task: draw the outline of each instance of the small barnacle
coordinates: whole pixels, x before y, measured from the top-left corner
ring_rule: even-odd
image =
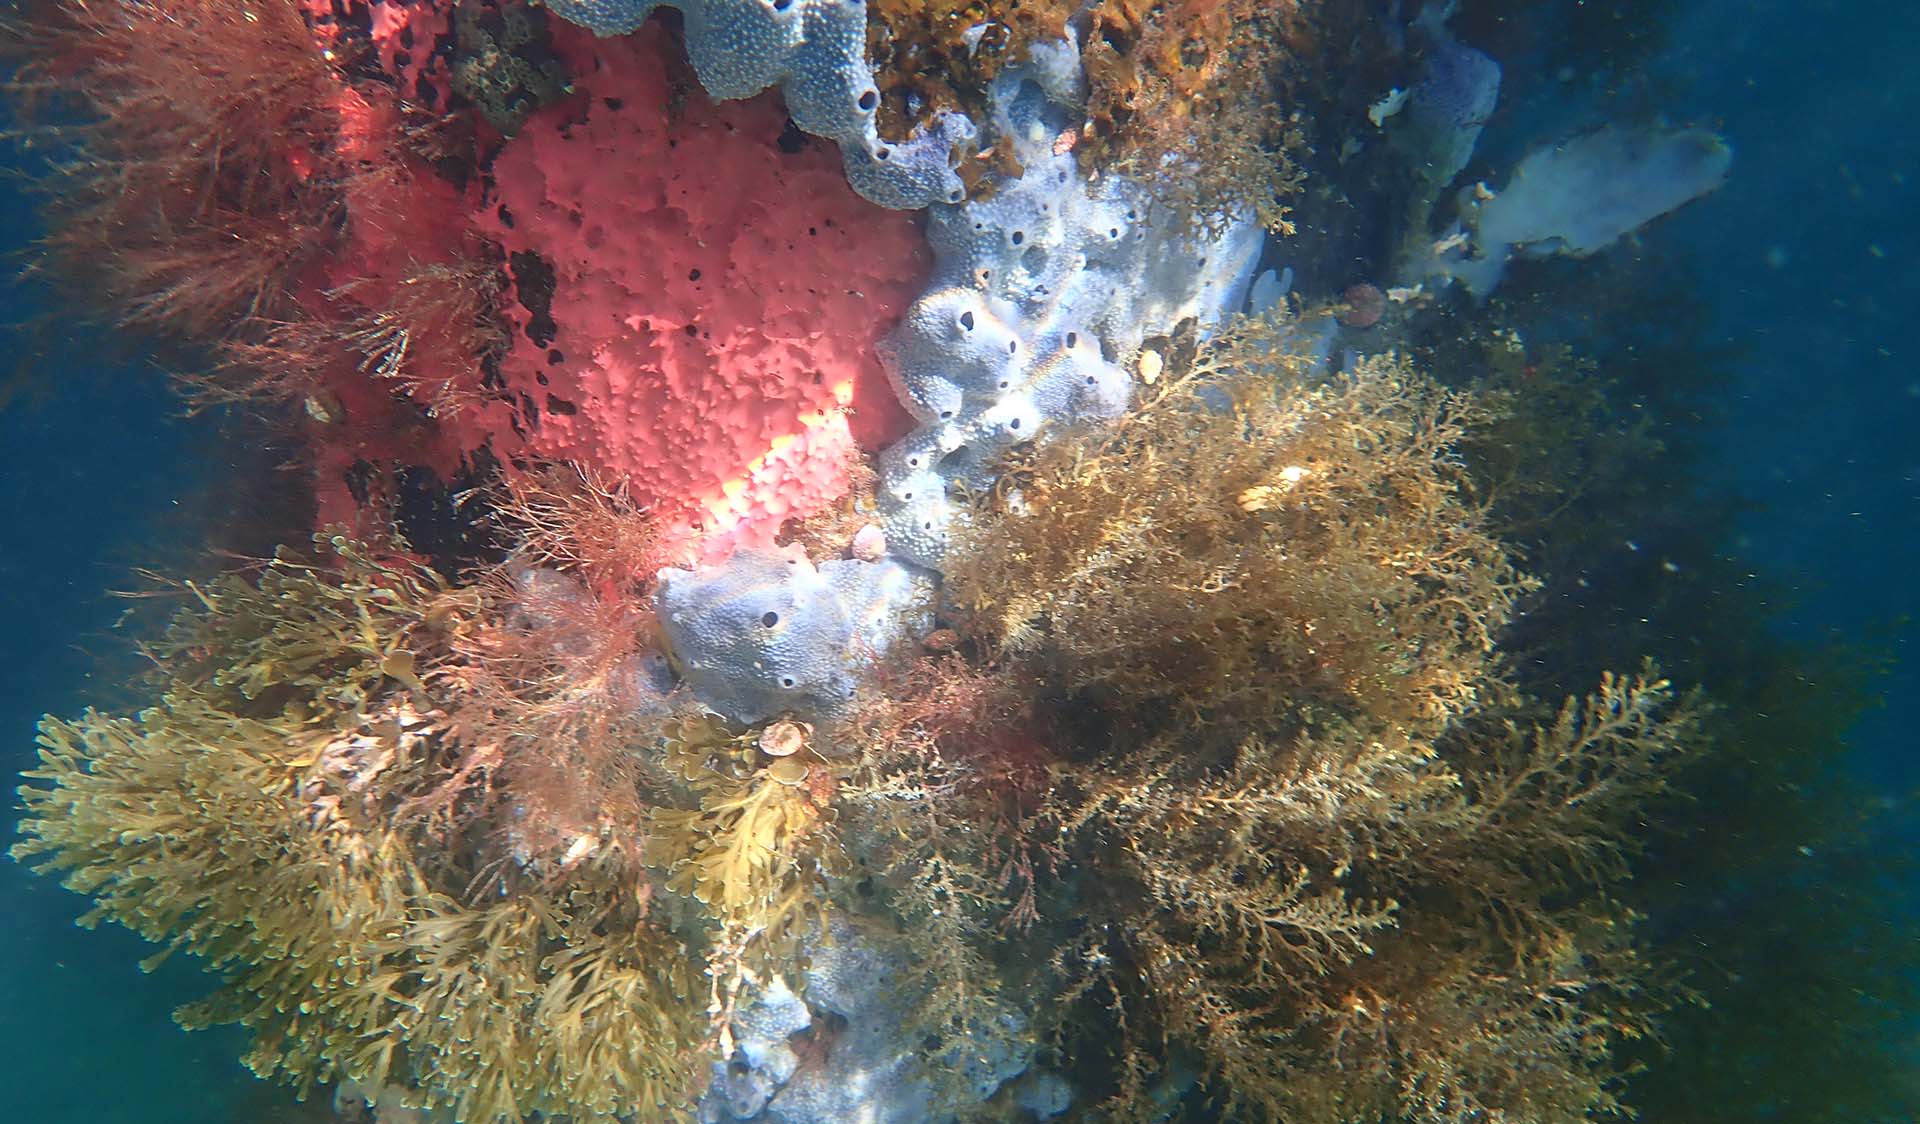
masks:
[[[769,757],[786,758],[798,753],[808,746],[813,730],[810,724],[788,719],[784,719],[768,724],[761,732],[758,739],[758,748]]]
[[[325,425],[333,425],[346,420],[344,408],[337,395],[321,390],[309,394],[303,399],[302,404],[305,413],[316,422]]]
[[[1141,350],[1137,362],[1137,369],[1143,383],[1149,386],[1156,384],[1165,366],[1165,360],[1159,351],[1150,348]]]

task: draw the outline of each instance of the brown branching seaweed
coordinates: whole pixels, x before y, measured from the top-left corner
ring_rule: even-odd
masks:
[[[506,563],[479,574],[468,589],[479,607],[447,639],[450,657],[432,676],[445,701],[447,727],[464,758],[444,790],[416,807],[416,812],[443,817],[456,808],[455,799],[474,787],[510,793],[515,812],[507,829],[518,861],[549,871],[569,869],[602,848],[624,849],[635,865],[640,859],[635,831],[645,820],[644,793],[659,791],[665,777],[637,750],[659,738],[670,709],[658,629],[643,587],[659,564],[657,531],[647,512],[626,499],[621,490],[562,465],[513,475],[499,485],[493,511],[516,550]]]
[[[700,903],[706,918],[717,927],[706,969],[712,992],[707,1007],[723,1056],[731,1053],[730,1022],[747,982],[795,963],[805,938],[827,931],[825,877],[841,869],[841,850],[830,829],[836,785],[831,767],[805,748],[792,755],[770,757],[759,749],[759,734],[733,736],[718,719],[705,716],[675,720],[663,741],[669,769],[692,794],[694,807],[659,806],[652,810],[654,863],[666,872],[668,890]]]
[[[1112,1114],[1157,1117],[1179,1093],[1172,1075],[1193,1058],[1208,1102],[1240,1119],[1577,1121],[1618,1109],[1613,1044],[1649,1033],[1651,1016],[1673,993],[1634,959],[1630,916],[1608,893],[1626,876],[1644,806],[1663,792],[1665,769],[1700,740],[1698,699],[1677,700],[1655,673],[1604,678],[1595,694],[1546,712],[1504,682],[1495,644],[1527,582],[1488,531],[1457,449],[1494,415],[1481,401],[1441,389],[1392,356],[1363,360],[1339,378],[1305,378],[1292,358],[1287,324],[1244,323],[1203,346],[1188,370],[1154,387],[1116,427],[1061,435],[1010,463],[1005,488],[979,505],[951,574],[950,593],[983,648],[1058,696],[1066,736],[1033,821],[1054,832],[1072,873],[1040,897],[1070,895],[1080,919],[1052,959],[1061,1049],[1105,1083]],[[957,884],[990,887],[976,857],[952,848],[947,860],[974,872]],[[1122,1041],[1084,1037],[1088,1023],[1123,1027]]]
[[[915,994],[914,1019],[899,1031],[906,1041],[965,1042],[975,1027],[996,1025],[1022,982],[996,954],[1046,941],[1039,894],[1060,868],[1057,827],[1041,815],[1056,772],[1047,732],[1035,722],[1031,685],[1001,667],[977,667],[953,652],[924,656],[883,676],[835,736],[853,757],[841,793],[838,825],[849,851],[851,884],[840,895],[850,911],[880,910],[898,925],[913,954],[902,983]],[[936,1074],[964,1086],[969,1079],[954,1063],[965,1051],[924,1050]]]
[[[622,482],[605,478],[578,467],[556,465],[515,473],[506,478],[496,504],[502,522],[515,536],[517,556],[529,565],[557,570],[604,594],[634,590],[672,560],[661,545],[658,528],[647,509],[630,499]]]
[[[1300,177],[1288,153],[1305,143],[1299,127],[1277,105],[1280,72],[1306,24],[1294,0],[1103,0],[1088,6],[1085,59],[1090,89],[1086,123],[1076,149],[1085,168],[1109,167],[1135,174],[1161,194],[1185,224],[1200,230],[1216,229],[1231,216],[1246,213],[1276,232],[1290,232],[1286,200],[1300,188]]]
[[[110,918],[157,942],[201,956],[224,977],[219,992],[179,1014],[188,1027],[239,1022],[254,1033],[248,1064],[305,1092],[326,1081],[402,1090],[411,1104],[447,1108],[463,1121],[520,1121],[537,1114],[606,1121],[640,1103],[672,1116],[685,1111],[704,1027],[696,1006],[695,955],[648,914],[647,883],[638,876],[636,823],[617,825],[558,874],[534,880],[518,874],[492,833],[436,828],[412,811],[428,799],[464,800],[462,823],[473,824],[488,808],[454,783],[469,757],[443,708],[447,678],[462,659],[450,638],[486,609],[475,590],[448,590],[431,573],[337,541],[326,565],[276,558],[253,582],[235,575],[198,590],[199,609],[182,615],[155,652],[167,677],[161,701],[132,720],[90,713],[76,721],[46,720],[17,856],[66,874],[67,885],[97,899],[86,923]]]
[[[1606,894],[1625,876],[1636,810],[1663,787],[1663,768],[1697,741],[1700,704],[1647,677],[1609,679],[1540,726],[1503,721],[1453,734],[1454,752],[1392,751],[1350,729],[1275,751],[1250,745],[1223,771],[1182,759],[1186,746],[1171,737],[1155,754],[1129,754],[1057,792],[1054,815],[1077,839],[1072,855],[1097,871],[1099,938],[1057,957],[1069,1000],[1084,1001],[1094,973],[1140,1033],[1121,1073],[1163,1070],[1167,1059],[1153,1036],[1195,1049],[1209,1071],[1210,1092],[1233,1110],[1271,1119],[1466,1121],[1487,1119],[1575,1121],[1616,1109],[1613,1044],[1650,1033],[1650,1017],[1672,994],[1636,963],[1629,941],[1632,917]]]
[[[634,849],[633,827],[644,820],[643,791],[659,782],[636,750],[658,736],[666,707],[646,644],[653,634],[653,618],[634,600],[596,593],[567,573],[533,567],[517,560],[481,577],[472,589],[483,599],[483,609],[448,638],[451,659],[433,671],[433,684],[444,700],[447,730],[462,753],[461,764],[442,789],[409,810],[444,819],[471,788],[510,792],[515,814],[507,827],[517,859],[546,869],[572,867],[584,854],[604,846]]]
[[[950,578],[952,595],[990,645],[1011,652],[1039,652],[1069,690],[1094,692],[1115,711],[1149,716],[1170,708],[1180,721],[1204,724],[1250,715],[1362,712],[1403,728],[1432,730],[1469,707],[1489,673],[1494,637],[1526,583],[1487,532],[1449,449],[1484,413],[1470,398],[1440,390],[1391,356],[1365,360],[1353,374],[1327,384],[1285,383],[1275,390],[1257,353],[1273,341],[1252,329],[1213,348],[1189,374],[1156,388],[1136,411],[1112,428],[1044,445],[1011,467],[999,504],[976,519]]]
[[[492,400],[481,384],[481,361],[504,351],[507,341],[491,311],[502,275],[480,246],[466,243],[442,264],[407,263],[405,274],[390,284],[350,284],[318,291],[326,312],[317,315],[312,307],[287,307],[284,319],[253,315],[221,341],[211,370],[183,375],[184,388],[199,402],[238,403],[329,395],[331,387],[350,386],[368,376],[412,397],[432,417],[446,417]]]

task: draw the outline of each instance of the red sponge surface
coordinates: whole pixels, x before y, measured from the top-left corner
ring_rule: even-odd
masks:
[[[770,543],[783,521],[816,511],[845,492],[848,457],[899,438],[910,423],[892,393],[874,346],[894,325],[923,284],[929,261],[916,217],[875,207],[851,191],[832,148],[789,129],[777,95],[715,105],[706,98],[665,32],[653,24],[633,36],[603,41],[556,27],[556,47],[567,57],[577,96],[537,112],[497,156],[479,222],[507,250],[514,343],[499,373],[520,407],[517,431],[469,435],[626,478],[633,496],[697,541],[701,556]],[[486,426],[498,416],[477,411],[463,424]]]

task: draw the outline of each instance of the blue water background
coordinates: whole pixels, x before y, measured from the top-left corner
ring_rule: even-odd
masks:
[[[1920,611],[1915,561],[1920,555],[1920,226],[1920,147],[1911,118],[1920,101],[1920,5],[1910,3],[1700,0],[1677,25],[1648,85],[1677,121],[1717,125],[1738,152],[1731,184],[1645,235],[1679,252],[1721,338],[1744,349],[1704,492],[1756,502],[1741,518],[1741,552],[1785,590],[1778,626],[1791,635],[1865,634]],[[219,502],[234,473],[261,471],[250,450],[237,447],[217,416],[186,417],[151,365],[56,335],[34,378],[0,412],[0,748],[0,768],[24,768],[37,716],[116,699],[122,642],[111,627],[127,605],[103,591],[134,586],[131,567],[173,557],[201,525],[184,514]],[[123,932],[74,929],[81,899],[0,861],[0,1117],[10,1121],[169,1124],[268,1119],[238,1064],[235,1034],[178,1032],[168,1013],[203,983],[183,964],[146,977],[135,965],[149,950]],[[1912,729],[1920,687],[1912,624],[1890,633],[1900,661],[1883,685],[1890,704],[1859,725],[1857,765],[1894,810],[1887,846],[1909,846],[1920,832],[1908,798],[1919,781]],[[17,190],[0,197],[9,249],[31,237],[34,225]],[[26,288],[0,318],[14,322],[46,311]]]

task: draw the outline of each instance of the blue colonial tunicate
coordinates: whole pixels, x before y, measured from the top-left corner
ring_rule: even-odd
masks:
[[[850,184],[866,198],[883,206],[906,209],[963,198],[966,189],[953,170],[953,148],[974,138],[975,126],[962,115],[946,113],[901,143],[883,140],[874,125],[880,97],[865,55],[867,18],[865,0],[545,0],[554,14],[603,36],[623,35],[641,26],[657,7],[673,7],[683,13],[688,54],[704,89],[716,99],[748,98],[776,84],[781,87],[790,115],[800,130],[838,142]]]
[[[1733,153],[1723,138],[1703,129],[1673,130],[1608,126],[1584,136],[1535,148],[1521,161],[1499,193],[1474,188],[1462,193],[1461,214],[1471,238],[1443,240],[1442,244],[1459,243],[1428,263],[1432,275],[1459,280],[1477,298],[1484,299],[1499,283],[1512,257],[1588,256],[1601,251],[1647,223],[1723,185],[1729,172]]]
[[[754,723],[787,713],[831,718],[842,714],[854,695],[858,673],[902,638],[927,631],[928,580],[894,561],[829,560],[816,566],[797,549],[741,551],[722,565],[691,570],[668,568],[659,572],[656,606],[671,653],[684,681],[703,705],[736,722]]]
[[[994,131],[1011,144],[1023,174],[997,182],[991,198],[931,208],[927,233],[937,261],[930,287],[886,344],[885,355],[899,395],[920,425],[879,458],[878,508],[892,555],[937,571],[965,493],[990,487],[995,455],[1058,423],[1118,416],[1129,400],[1135,379],[1130,368],[1144,340],[1191,321],[1203,332],[1240,306],[1264,236],[1247,217],[1226,223],[1224,233],[1209,241],[1187,236],[1145,187],[1122,176],[1083,177],[1067,143],[1080,121],[1074,106],[1085,94],[1077,53],[1070,43],[1037,44],[1027,65],[1003,73],[990,90]]]

